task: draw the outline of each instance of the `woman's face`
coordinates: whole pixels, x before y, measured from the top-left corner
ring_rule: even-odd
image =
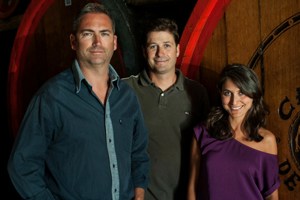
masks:
[[[227,79],[222,86],[221,97],[223,108],[228,112],[230,117],[233,118],[239,118],[242,120],[245,116],[248,111],[252,106],[253,102],[253,99],[249,97],[242,93],[238,87],[233,83],[231,79]]]

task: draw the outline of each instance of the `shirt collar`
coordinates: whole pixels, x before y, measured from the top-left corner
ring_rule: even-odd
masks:
[[[181,71],[178,69],[177,68],[175,72],[177,76],[177,78],[175,84],[172,86],[178,89],[179,90],[184,90],[184,78],[185,78]],[[141,73],[139,77],[140,81],[140,83],[144,86],[154,85],[154,84],[151,80],[148,74],[146,69],[144,69]]]
[[[78,61],[75,59],[72,66],[73,75],[75,80],[76,88],[76,93],[79,93],[81,89],[81,84],[83,80],[86,80],[87,84],[88,82],[85,78],[80,68]],[[111,84],[112,85],[116,86],[117,89],[119,89],[119,80],[120,80],[119,76],[115,70],[112,66],[113,65],[109,65],[109,73]]]

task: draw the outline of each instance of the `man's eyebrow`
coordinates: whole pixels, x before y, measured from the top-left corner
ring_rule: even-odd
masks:
[[[95,32],[91,29],[84,29],[80,30],[81,34],[83,32]]]
[[[92,32],[98,32],[92,29],[87,29],[89,28],[80,30],[80,32],[85,32],[83,31]],[[103,30],[98,31],[100,32],[113,32],[111,30],[107,29],[103,29]]]
[[[106,29],[98,31],[101,32],[108,32],[112,33],[112,30]]]

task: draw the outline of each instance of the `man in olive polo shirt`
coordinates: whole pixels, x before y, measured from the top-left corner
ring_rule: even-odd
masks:
[[[150,157],[151,164],[149,186],[145,195],[145,200],[179,200],[186,199],[188,178],[189,174],[190,146],[193,135],[193,128],[196,123],[205,119],[209,108],[209,103],[206,89],[199,82],[191,80],[184,76],[180,70],[176,69],[175,64],[180,51],[179,46],[179,37],[176,23],[168,19],[157,19],[145,25],[143,48],[145,57],[148,63],[148,67],[136,76],[131,76],[123,79],[136,91],[140,102],[147,127],[149,131],[149,141],[148,150]]]

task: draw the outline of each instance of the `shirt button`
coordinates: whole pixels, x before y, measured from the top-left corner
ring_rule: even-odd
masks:
[[[122,120],[119,120],[119,123],[122,124]]]
[[[164,96],[164,93],[162,93],[161,96]]]
[[[113,142],[111,141],[113,140],[109,139],[109,143]]]

